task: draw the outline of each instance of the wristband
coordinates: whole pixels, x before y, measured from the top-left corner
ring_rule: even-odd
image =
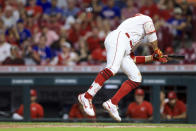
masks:
[[[145,62],[145,56],[135,56],[136,64],[144,64]]]

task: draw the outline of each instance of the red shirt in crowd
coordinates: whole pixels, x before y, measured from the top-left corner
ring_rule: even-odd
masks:
[[[106,50],[101,48],[96,48],[91,54],[93,59],[101,62],[106,61]]]
[[[145,6],[145,5],[141,7],[140,12],[140,13],[150,16],[152,18],[156,15],[160,14],[159,13],[159,10],[156,4],[153,4],[149,6]]]
[[[101,40],[97,37],[91,36],[87,39],[88,48],[90,52],[91,52],[98,48],[101,48],[100,41]]]
[[[168,9],[166,10],[161,10],[160,13],[160,17],[161,17],[166,21],[172,17],[173,15],[173,9],[169,9],[171,10]]]
[[[74,104],[71,108],[70,112],[69,113],[69,117],[70,119],[77,118],[75,119],[89,118],[89,119],[96,118],[96,116],[93,117],[85,115],[85,113],[81,111],[80,106],[79,104]],[[94,111],[95,109],[93,105]]]
[[[153,110],[152,104],[146,101],[143,101],[142,104],[139,105],[138,103],[134,102],[131,103],[128,107],[127,113],[128,117],[138,119],[144,119],[148,118],[152,116]]]
[[[30,112],[31,118],[35,119],[38,118],[43,118],[44,114],[44,110],[42,106],[43,105],[41,105],[37,103],[32,103],[30,106]],[[24,107],[25,106],[21,105],[17,112],[19,115],[23,116],[24,112]]]
[[[34,16],[35,16],[42,13],[43,10],[42,9],[40,6],[30,6],[26,8],[27,13],[32,14]]]
[[[186,107],[184,103],[182,101],[178,100],[177,100],[175,106],[173,108],[168,104],[170,103],[167,103],[165,104],[163,113],[166,115],[169,115],[173,117],[173,116],[177,116],[182,114],[182,113],[186,112]]]

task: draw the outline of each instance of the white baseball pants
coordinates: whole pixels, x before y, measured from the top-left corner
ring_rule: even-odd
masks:
[[[141,82],[142,80],[142,78],[139,70],[133,60],[130,56],[131,48],[130,43],[130,39],[127,37],[125,32],[114,30],[108,34],[105,40],[105,46],[107,54],[107,63],[106,68],[110,69],[113,73],[114,74],[116,74],[121,66],[122,71],[127,75],[129,79],[135,82]]]

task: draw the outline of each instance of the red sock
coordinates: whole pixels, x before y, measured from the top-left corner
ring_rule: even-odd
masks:
[[[118,105],[119,101],[125,96],[133,89],[134,89],[140,85],[140,83],[129,80],[126,80],[121,86],[119,90],[117,92],[112,98],[111,100],[113,104]]]
[[[94,96],[101,88],[106,80],[107,80],[111,77],[113,76],[112,70],[111,72],[109,69],[105,68],[103,71],[99,72],[99,73],[93,83],[90,87],[88,91],[85,93],[85,97],[89,99],[93,99],[91,98],[94,97]]]

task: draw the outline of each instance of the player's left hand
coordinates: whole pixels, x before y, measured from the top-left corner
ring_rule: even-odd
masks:
[[[158,61],[162,63],[167,63],[168,61],[168,56],[166,55],[161,56],[160,58],[154,57],[154,55],[152,55],[153,57],[153,61]]]
[[[161,50],[160,49],[156,49],[155,51],[154,49],[153,58],[158,59],[164,56],[163,55],[163,54]]]

